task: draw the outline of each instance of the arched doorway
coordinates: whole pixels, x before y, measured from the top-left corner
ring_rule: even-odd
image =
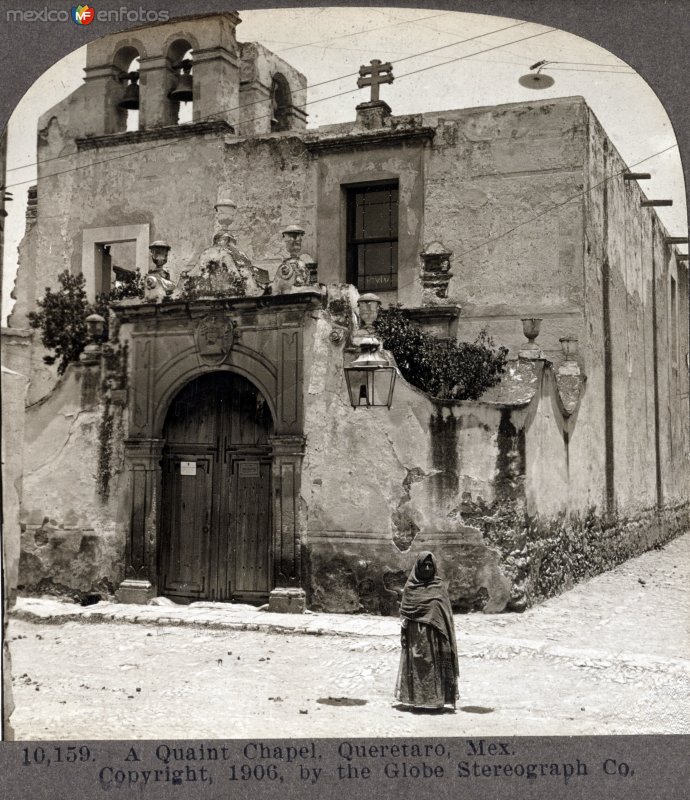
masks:
[[[170,404],[165,422],[162,467],[162,503],[160,518],[159,572],[162,594],[180,602],[199,600],[265,602],[272,587],[271,546],[271,470],[272,454],[269,438],[274,431],[271,412],[260,391],[244,377],[232,372],[217,372],[201,376],[184,386]]]

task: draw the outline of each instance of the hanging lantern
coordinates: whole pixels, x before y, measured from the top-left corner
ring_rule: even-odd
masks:
[[[396,376],[396,370],[379,350],[380,342],[374,337],[365,337],[362,341],[361,346],[362,352],[351,365],[344,368],[350,401],[353,407],[391,407],[392,399]]]
[[[140,92],[138,84],[139,78],[139,72],[133,71],[134,72],[124,73],[119,80],[129,80],[130,82],[126,88],[123,96],[117,107],[127,110],[138,110],[140,106],[139,99]]]
[[[192,64],[192,59],[185,59],[174,66],[176,69],[181,68],[183,73],[179,75],[175,88],[171,91],[169,96],[171,100],[178,102],[191,102],[193,99],[193,78],[191,74]]]

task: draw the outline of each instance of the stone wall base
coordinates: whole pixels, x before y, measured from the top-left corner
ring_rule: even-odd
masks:
[[[648,509],[628,518],[622,515],[599,515],[595,508],[583,515],[565,514],[553,519],[529,517],[523,512],[514,509],[484,516],[483,530],[485,541],[500,550],[502,570],[511,581],[512,588],[507,610],[518,611],[567,590],[580,581],[604,572],[651,549],[661,547],[690,528],[690,504],[684,504]]]
[[[276,613],[304,613],[306,609],[306,594],[303,589],[279,587],[270,592],[269,599],[269,611]]]
[[[112,531],[98,532],[92,529],[62,527],[46,519],[41,526],[24,525],[22,530],[18,582],[18,590],[23,594],[52,594],[82,601],[90,595],[99,595],[102,599],[111,598],[123,577],[124,567],[124,538]]]
[[[317,611],[350,613],[363,612],[386,615],[397,615],[403,587],[419,553],[428,549],[436,556],[441,575],[447,583],[452,604],[456,611],[483,610],[489,612],[502,611],[509,599],[511,586],[499,569],[499,552],[485,545],[478,530],[466,527],[458,531],[418,534],[409,550],[400,551],[391,540],[376,539],[364,542],[355,535],[324,539],[313,537],[306,549],[309,567],[308,590],[309,607]]]
[[[155,590],[152,584],[147,580],[125,579],[120,585],[115,593],[116,598],[119,603],[130,604],[146,604],[155,597]]]

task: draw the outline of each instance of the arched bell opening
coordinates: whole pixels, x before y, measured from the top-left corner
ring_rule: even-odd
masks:
[[[171,89],[168,94],[168,99],[171,104],[172,115],[176,124],[185,124],[193,121],[194,80],[193,75],[193,50],[189,41],[182,39],[178,39],[169,46],[167,54],[168,63],[174,75]]]
[[[162,479],[158,559],[159,593],[183,603],[198,600],[265,602],[273,586],[272,561],[272,522],[271,501],[273,416],[261,391],[246,378],[234,372],[224,371],[208,373],[192,380],[179,390],[169,405],[163,430]]]
[[[292,97],[287,79],[280,72],[273,75],[271,87],[271,118],[270,122],[271,132],[277,132],[289,130],[290,125],[290,112],[292,108]]]
[[[116,53],[113,64],[117,74],[117,79],[123,87],[117,96],[117,104],[116,126],[118,131],[139,131],[140,90],[139,86],[140,68],[140,55],[136,48],[129,46],[125,46]]]

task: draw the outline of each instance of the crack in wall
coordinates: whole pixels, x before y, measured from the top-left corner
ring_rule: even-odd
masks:
[[[396,508],[391,515],[391,521],[393,529],[392,539],[394,544],[402,553],[409,550],[420,529],[413,515],[413,511],[410,507],[411,493],[410,489],[413,484],[430,476],[419,467],[415,467],[411,469],[407,469],[407,473],[402,483],[404,492]]]
[[[74,414],[74,418],[71,423],[65,441],[57,452],[45,461],[36,467],[27,471],[24,476],[30,476],[36,474],[53,462],[59,459],[63,452],[68,446],[73,435],[75,426],[81,416],[85,413],[93,413],[79,411]],[[55,416],[63,416],[67,418],[73,414],[65,414],[59,413]]]

